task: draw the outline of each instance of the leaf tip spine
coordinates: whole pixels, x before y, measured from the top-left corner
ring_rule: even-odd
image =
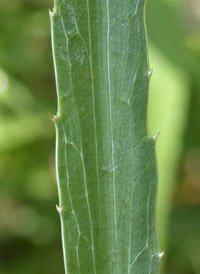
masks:
[[[164,256],[165,253],[164,250],[163,251],[159,253],[159,260],[161,260]]]
[[[50,19],[53,19],[53,16],[54,18],[57,13],[57,8],[55,3],[54,6],[52,10],[50,9],[49,8],[49,13]]]
[[[156,142],[158,138],[159,137],[161,132],[158,132],[158,133],[152,136],[153,140]]]
[[[153,73],[153,68],[151,69],[149,69],[148,74],[149,79],[150,79]]]
[[[54,12],[49,9],[49,14],[50,18],[52,18],[54,14]]]
[[[49,113],[48,114],[49,116],[52,121],[55,122],[57,117],[56,116]]]
[[[56,209],[59,214],[60,216],[62,212],[62,209],[57,205],[56,204]]]

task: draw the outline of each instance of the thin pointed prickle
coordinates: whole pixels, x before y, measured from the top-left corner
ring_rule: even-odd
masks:
[[[61,214],[62,210],[61,209],[58,205],[56,205],[56,209],[59,214]]]
[[[164,256],[165,254],[164,250],[160,253],[159,252],[159,257],[160,261]]]
[[[49,113],[48,114],[49,116],[52,121],[55,121],[56,120],[56,116]]]
[[[151,137],[155,140],[153,141],[157,141],[157,140],[161,132],[159,132],[153,136]]]
[[[49,14],[50,18],[53,17],[53,10],[52,12],[49,8]]]
[[[153,73],[153,68],[149,70],[148,72],[148,76],[150,79]]]

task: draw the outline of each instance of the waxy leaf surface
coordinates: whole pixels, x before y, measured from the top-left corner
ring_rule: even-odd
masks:
[[[58,99],[58,112],[55,121],[57,135],[56,148],[56,157],[59,204],[58,210],[61,218],[63,247],[66,273],[88,273],[123,274],[127,273],[142,274],[155,274],[158,270],[158,254],[155,227],[155,204],[157,184],[157,175],[154,148],[155,144],[155,138],[149,136],[147,126],[147,112],[148,90],[150,74],[146,44],[146,34],[144,20],[145,0],[55,0],[54,10],[51,14],[52,32],[52,40]]]

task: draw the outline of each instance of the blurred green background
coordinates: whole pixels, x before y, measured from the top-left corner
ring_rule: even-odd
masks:
[[[60,224],[59,217],[55,209],[57,201],[57,194],[54,163],[54,148],[55,136],[54,127],[48,116],[48,112],[56,114],[56,94],[51,50],[50,27],[48,9],[53,7],[53,0],[0,0],[0,273],[7,274],[56,274],[64,273],[60,235]],[[150,63],[154,70],[150,88],[149,119],[149,124],[151,135],[161,131],[157,144],[158,161],[160,182],[158,196],[158,232],[160,240],[160,249],[165,251],[161,269],[161,274],[200,274],[200,0],[148,0],[147,7],[147,23],[149,42]]]

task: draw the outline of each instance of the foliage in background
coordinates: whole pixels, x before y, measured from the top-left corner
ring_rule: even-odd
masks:
[[[1,183],[0,192],[0,273],[49,273],[63,273],[62,251],[60,241],[60,231],[59,218],[54,206],[57,202],[57,193],[54,166],[54,129],[47,112],[56,113],[56,101],[50,38],[50,28],[48,10],[54,4],[49,0],[0,0],[0,134],[0,179]],[[150,63],[154,70],[150,95],[150,125],[152,134],[162,131],[158,141],[158,154],[161,172],[161,185],[160,200],[167,216],[169,207],[171,212],[168,221],[169,226],[166,241],[162,235],[163,246],[165,250],[165,273],[174,274],[200,274],[199,260],[200,254],[200,125],[200,82],[199,78],[200,64],[200,16],[198,12],[199,1],[191,0],[172,1],[168,0],[150,0],[147,6],[147,14],[148,34],[150,41]],[[163,223],[167,220],[164,216]]]

